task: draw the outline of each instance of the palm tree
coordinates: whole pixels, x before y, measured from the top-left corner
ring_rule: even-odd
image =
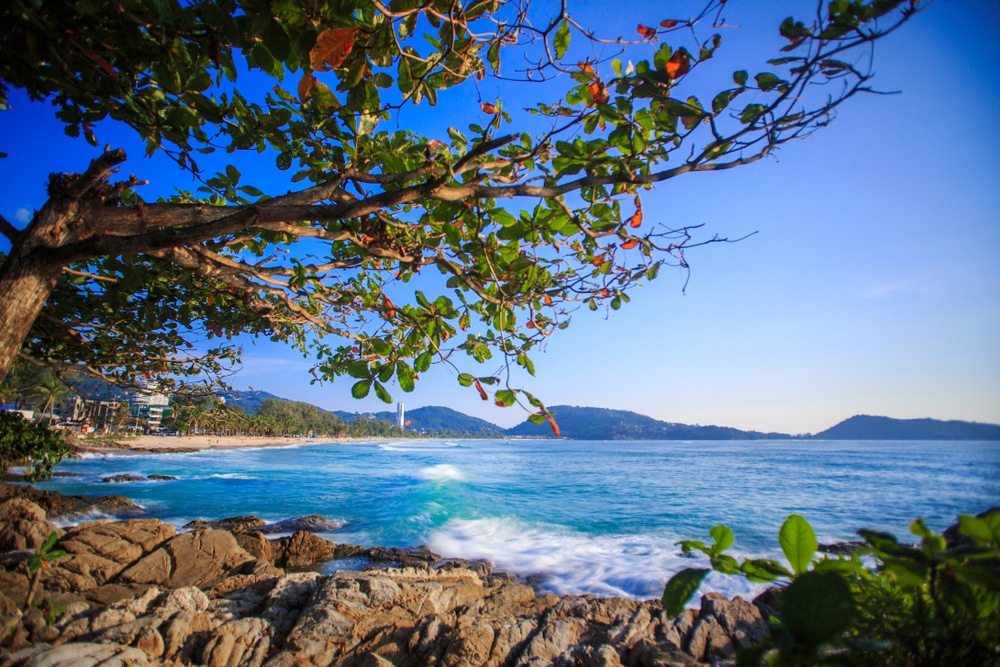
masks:
[[[65,399],[70,392],[69,388],[54,374],[46,373],[31,387],[31,393],[35,398],[43,403],[42,413],[47,416],[48,422],[51,423],[55,405]]]

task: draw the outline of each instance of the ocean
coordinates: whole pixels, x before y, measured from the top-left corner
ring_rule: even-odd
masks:
[[[446,557],[487,558],[499,568],[531,579],[540,589],[554,593],[657,598],[670,574],[700,562],[682,555],[675,542],[682,539],[708,539],[709,528],[727,523],[737,535],[732,555],[781,557],[776,534],[786,515],[798,512],[811,522],[821,543],[851,540],[859,527],[887,530],[905,540],[910,519],[924,517],[930,527],[942,531],[961,513],[977,513],[1000,504],[1000,442],[787,441],[675,441],[404,440],[342,444],[311,443],[289,447],[209,450],[194,453],[90,455],[61,463],[56,470],[75,474],[40,484],[40,488],[92,495],[123,494],[140,504],[148,515],[180,526],[192,520],[253,514],[269,521],[320,513],[340,527],[322,535],[335,541],[370,546],[425,546]],[[712,573],[701,589],[751,596],[761,588],[746,581]],[[177,480],[109,484],[102,478],[125,473],[145,476],[156,473],[177,476]]]

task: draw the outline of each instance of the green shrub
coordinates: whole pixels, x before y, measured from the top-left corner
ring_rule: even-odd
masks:
[[[51,478],[54,466],[69,453],[70,448],[61,433],[51,430],[44,425],[26,420],[19,412],[0,411],[0,473],[5,473],[10,465],[26,465],[25,478],[29,483]]]
[[[764,642],[740,654],[739,665],[878,665],[908,667],[979,666],[1000,665],[1000,511],[993,511],[980,518],[964,515],[958,518],[959,539],[952,545],[916,518],[909,530],[920,538],[920,545],[901,545],[893,535],[869,530],[858,531],[864,543],[851,555],[816,556],[818,544],[812,528],[802,516],[790,515],[779,531],[779,542],[789,565],[768,559],[746,559],[740,562],[724,553],[734,543],[732,530],[723,525],[711,529],[712,545],[697,541],[680,541],[683,552],[700,551],[709,557],[712,568],[729,575],[740,574],[755,582],[780,582],[776,614],[769,619],[771,634]],[[668,580],[662,602],[670,615],[680,613],[709,570],[686,568]]]

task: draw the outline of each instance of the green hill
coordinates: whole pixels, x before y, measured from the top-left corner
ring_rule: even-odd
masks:
[[[635,412],[602,408],[567,406],[550,407],[557,420],[562,437],[581,440],[731,440],[786,439],[792,437],[785,434],[747,431],[727,427],[690,425],[664,422]],[[552,430],[548,424],[536,425],[527,421],[506,431],[508,435],[526,437],[552,437]]]
[[[945,421],[930,419],[896,419],[878,416],[858,415],[841,422],[833,427],[813,436],[816,439],[849,440],[977,440],[1000,441],[1000,425],[960,421],[955,420]]]
[[[406,427],[407,431],[430,432],[452,434],[469,434],[479,437],[484,436],[503,437],[503,431],[500,427],[490,422],[441,406],[427,406],[405,411],[405,418],[408,423]],[[395,422],[396,413],[387,411],[374,414],[375,418]]]

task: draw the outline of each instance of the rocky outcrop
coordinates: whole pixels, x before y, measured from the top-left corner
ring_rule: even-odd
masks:
[[[123,483],[144,481],[147,479],[142,476],[131,474],[118,474],[101,479],[105,483]]]
[[[255,516],[239,516],[221,519],[216,521],[196,520],[184,525],[184,529],[189,530],[201,530],[209,528],[225,530],[234,534],[237,534],[261,529],[267,524],[264,520]]]
[[[0,502],[12,498],[23,498],[32,502],[42,508],[49,517],[55,517],[74,514],[81,514],[96,510],[107,513],[129,513],[142,509],[129,499],[123,496],[113,495],[98,497],[90,497],[79,495],[66,495],[53,491],[38,490],[28,485],[0,483]]]
[[[0,553],[29,549],[36,549],[54,532],[61,535],[62,531],[47,520],[45,512],[37,505],[23,498],[13,498],[0,503]]]
[[[238,545],[233,535],[225,530],[209,529],[177,535],[121,572],[118,578],[119,583],[152,585],[176,588],[191,586],[210,588],[242,565],[255,559]]]
[[[278,667],[295,665],[516,667],[584,665],[606,667],[660,667],[733,664],[736,651],[762,639],[767,628],[756,605],[712,593],[703,597],[700,607],[668,619],[659,601],[544,595],[502,573],[493,573],[490,563],[443,560],[427,550],[397,550],[416,565],[322,574],[315,572],[287,573],[273,565],[363,554],[374,560],[388,558],[392,550],[368,550],[333,543],[304,531],[270,542],[259,532],[230,533],[213,527],[176,535],[171,527],[152,519],[88,524],[69,529],[57,544],[69,553],[50,567],[43,580],[42,608],[22,612],[16,597],[26,577],[15,570],[0,570],[1,667],[84,664],[125,664]],[[67,596],[62,610],[50,603],[64,588]]]

